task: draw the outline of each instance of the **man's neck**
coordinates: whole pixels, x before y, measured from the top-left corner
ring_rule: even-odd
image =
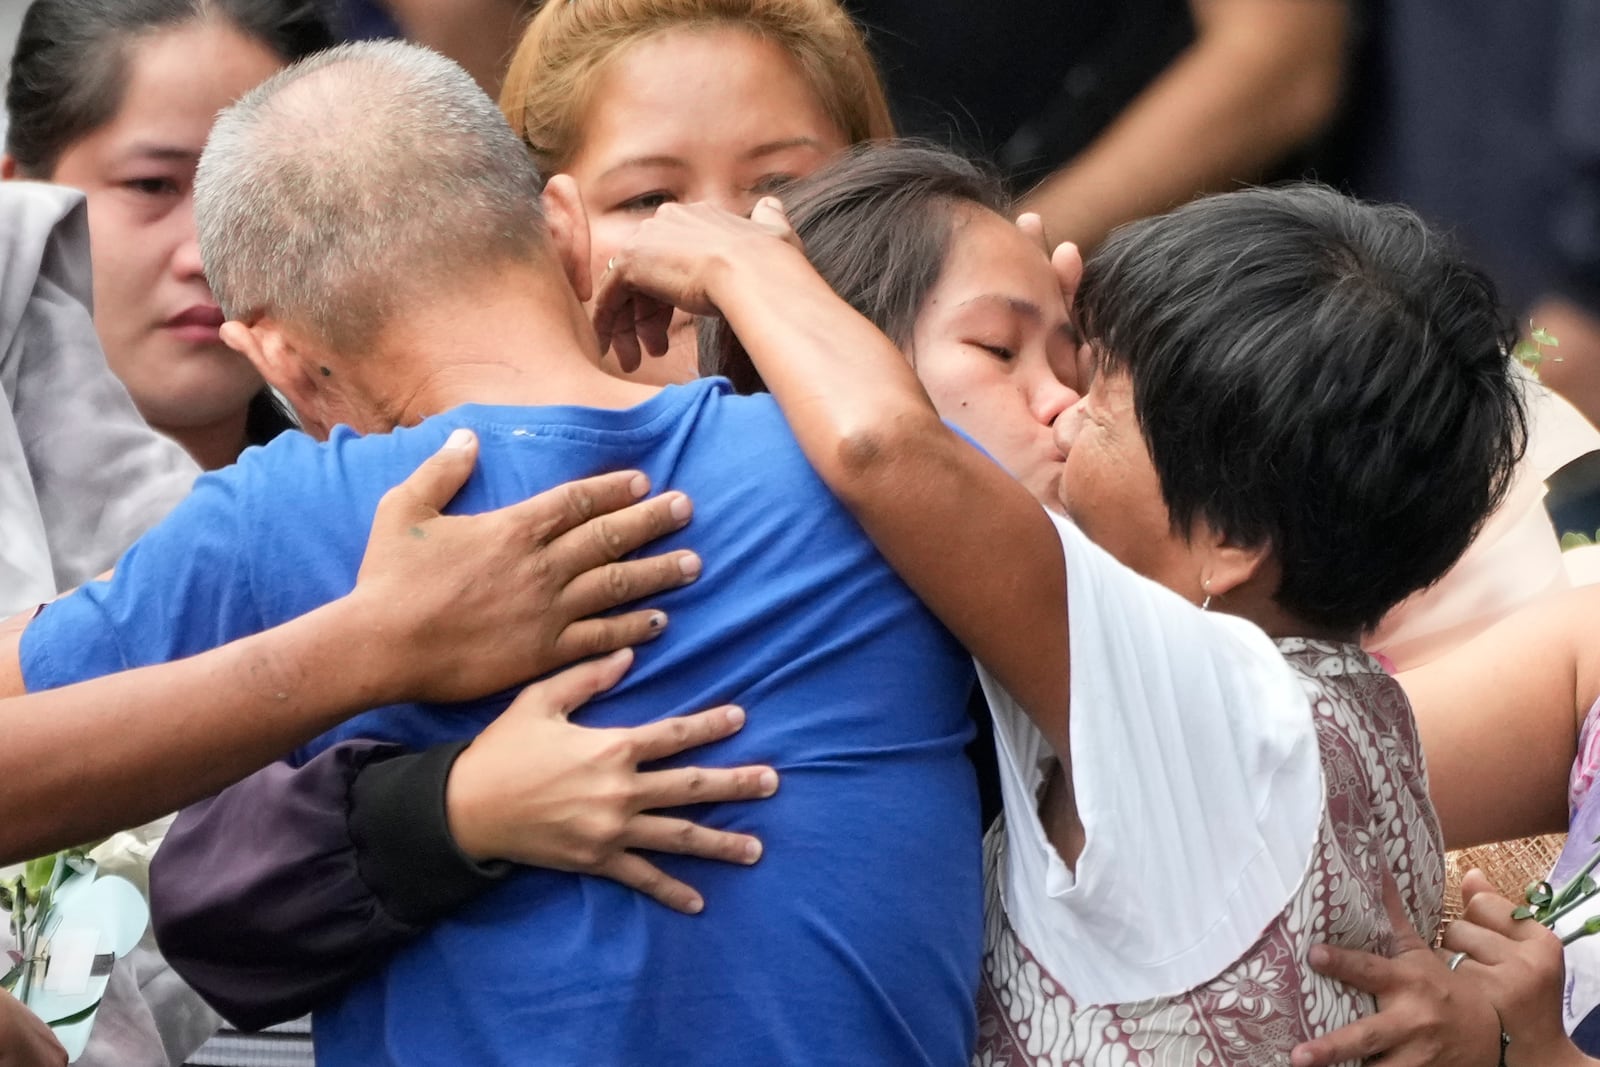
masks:
[[[369,396],[383,397],[387,415],[396,425],[409,425],[466,402],[524,406],[560,404],[607,408],[628,408],[649,399],[658,389],[615,378],[600,369],[596,339],[583,308],[564,284],[556,286],[547,273],[508,271],[497,278],[493,289],[442,299],[385,330],[370,366],[399,371],[385,383],[370,383]]]

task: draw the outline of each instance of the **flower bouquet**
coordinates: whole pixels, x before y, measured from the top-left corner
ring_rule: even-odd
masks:
[[[9,914],[0,942],[0,990],[13,995],[49,1025],[68,1052],[70,1062],[78,1057],[86,1045],[115,961],[134,949],[148,924],[148,905],[135,885],[116,876],[100,876],[96,864],[79,848],[32,860],[0,885],[0,909]]]
[[[1533,882],[1526,887],[1524,896],[1527,903],[1513,911],[1514,920],[1533,919],[1553,931],[1559,923],[1587,903],[1600,895],[1600,885],[1594,875],[1595,868],[1600,865],[1599,851],[1568,881],[1558,889],[1546,881]],[[1564,946],[1600,932],[1600,913],[1589,917],[1560,937]],[[1594,843],[1600,846],[1600,837]]]

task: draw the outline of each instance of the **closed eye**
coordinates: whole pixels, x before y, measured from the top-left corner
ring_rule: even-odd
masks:
[[[619,204],[620,210],[635,212],[652,213],[662,205],[675,200],[673,195],[664,191],[653,191],[632,198]]]
[[[789,173],[777,173],[765,176],[751,187],[751,191],[758,195],[769,195],[780,191],[795,180],[797,176]]]
[[[1003,362],[1010,362],[1016,357],[1011,349],[998,345],[994,345],[978,342],[972,342],[974,346],[988,353]]]

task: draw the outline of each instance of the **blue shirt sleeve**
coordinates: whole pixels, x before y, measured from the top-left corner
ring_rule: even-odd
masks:
[[[25,629],[19,646],[23,678],[29,692],[48,689],[195,654],[264,628],[252,589],[250,570],[252,528],[245,518],[252,513],[247,490],[251,464],[244,463],[198,479],[193,492],[122,557],[111,580],[91,583],[46,607]]]

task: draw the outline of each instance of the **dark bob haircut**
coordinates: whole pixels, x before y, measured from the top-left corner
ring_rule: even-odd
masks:
[[[918,314],[941,274],[953,236],[956,211],[967,205],[1006,214],[1008,201],[996,174],[942,148],[910,139],[859,144],[816,172],[787,186],[780,194],[791,224],[804,243],[808,260],[835,292],[903,349],[909,343]],[[764,389],[741,344],[722,320],[702,320],[700,335],[700,373],[726,375],[741,393]]]
[[[23,177],[50,179],[68,148],[112,119],[119,108],[127,80],[127,51],[131,44],[154,33],[205,18],[223,19],[245,37],[257,41],[288,64],[336,43],[315,0],[34,0],[23,17],[6,87],[6,109],[9,120],[5,146]]]
[[[1238,545],[1270,546],[1283,571],[1277,602],[1302,620],[1336,630],[1371,629],[1389,608],[1439,579],[1463,552],[1489,513],[1503,500],[1526,442],[1528,415],[1509,353],[1513,334],[1490,281],[1407,208],[1363,204],[1318,185],[1295,185],[1217,195],[1117,230],[1088,262],[1077,298],[1077,315],[1103,373],[1125,373],[1175,531],[1186,535],[1199,518]]]

